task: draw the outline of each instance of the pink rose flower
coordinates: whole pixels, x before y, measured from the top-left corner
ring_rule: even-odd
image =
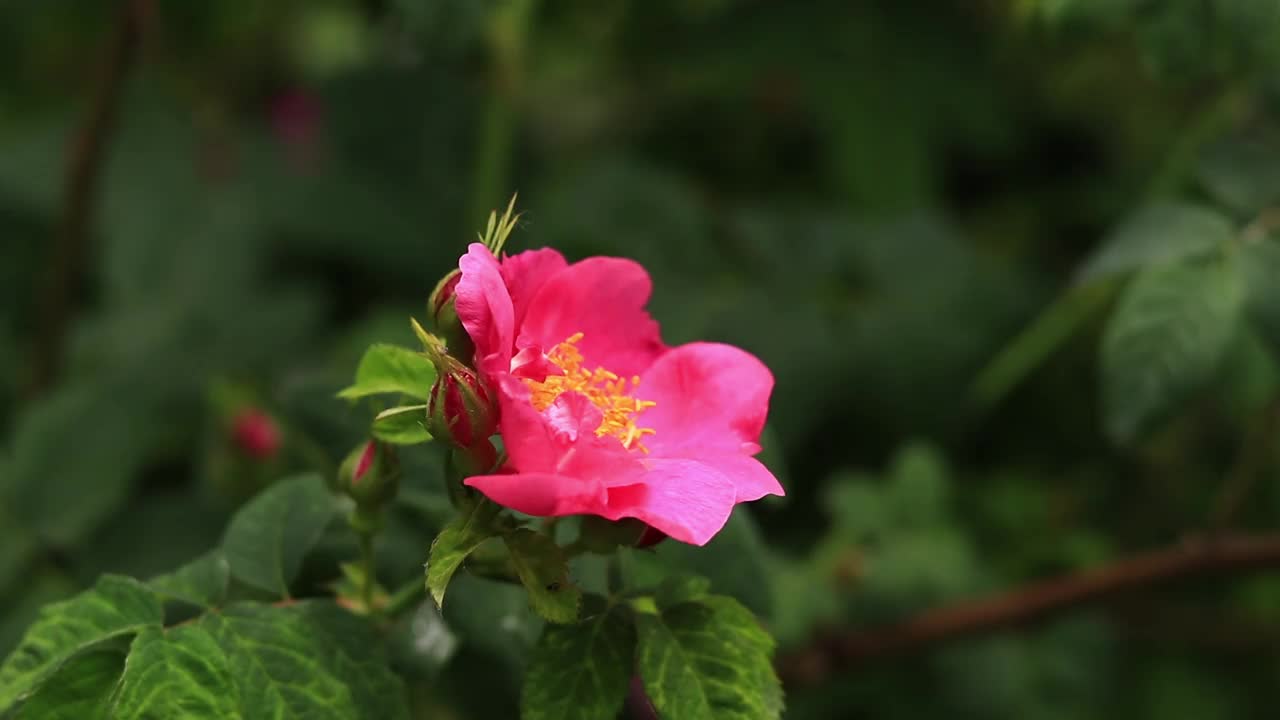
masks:
[[[768,368],[751,354],[729,345],[700,342],[669,348],[662,342],[658,325],[644,309],[653,287],[645,269],[627,259],[596,257],[570,264],[554,249],[530,251],[498,259],[483,245],[476,242],[460,260],[461,277],[456,286],[456,312],[475,345],[475,366],[498,397],[501,431],[509,461],[503,473],[470,477],[464,482],[505,507],[536,516],[591,514],[614,520],[634,517],[677,540],[703,546],[725,525],[735,504],[785,493],[774,476],[756,459],[774,380]]]

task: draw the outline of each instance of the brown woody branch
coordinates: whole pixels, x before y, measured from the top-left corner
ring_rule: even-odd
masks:
[[[32,398],[49,387],[58,374],[75,297],[82,279],[97,187],[127,74],[133,64],[144,27],[152,13],[152,0],[123,0],[113,35],[102,59],[96,64],[98,79],[88,111],[71,144],[62,193],[61,216],[42,290],[39,328],[36,336],[27,395]]]
[[[1036,583],[985,599],[964,602],[924,612],[899,623],[880,628],[844,630],[821,637],[812,645],[779,658],[778,667],[786,681],[799,685],[867,661],[908,653],[952,640],[1030,623],[1076,606],[1166,582],[1200,576],[1280,568],[1280,533],[1260,535],[1229,535],[1192,539],[1166,549],[1148,552],[1099,568]]]

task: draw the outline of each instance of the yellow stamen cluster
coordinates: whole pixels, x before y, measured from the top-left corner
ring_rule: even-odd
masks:
[[[601,367],[589,370],[582,367],[583,357],[577,345],[583,337],[583,333],[576,333],[550,351],[546,358],[563,371],[564,375],[549,375],[541,382],[525,379],[532,392],[531,403],[539,411],[545,410],[564,392],[579,392],[603,412],[603,419],[595,432],[598,437],[616,436],[626,448],[634,448],[647,453],[648,449],[640,441],[644,436],[656,434],[654,429],[636,426],[636,416],[648,408],[655,406],[656,402],[636,399],[629,394],[641,382],[638,377],[624,379]]]

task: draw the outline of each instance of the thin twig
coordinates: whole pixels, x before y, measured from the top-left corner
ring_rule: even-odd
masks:
[[[83,273],[97,187],[127,74],[134,63],[141,35],[152,10],[152,0],[125,0],[121,6],[114,33],[102,59],[97,64],[98,82],[86,115],[72,142],[63,186],[61,216],[43,287],[41,321],[35,342],[27,394],[28,398],[39,395],[53,383],[58,373],[74,301]]]
[[[802,683],[875,659],[904,654],[956,639],[1029,623],[1089,602],[1170,581],[1201,575],[1220,574],[1280,567],[1280,533],[1253,536],[1224,535],[1206,539],[1192,539],[1172,547],[1141,554],[1095,569],[1041,582],[992,597],[926,611],[908,620],[881,628],[845,630],[819,638],[812,646],[779,657],[778,667],[787,682]]]

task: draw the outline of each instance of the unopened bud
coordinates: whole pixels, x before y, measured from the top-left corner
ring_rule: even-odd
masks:
[[[266,413],[256,408],[248,408],[239,412],[232,421],[231,434],[237,448],[246,455],[258,460],[268,460],[275,456],[282,444],[280,430],[274,419]]]
[[[456,289],[461,277],[461,271],[455,268],[443,277],[428,298],[428,315],[432,330],[443,338],[452,354],[469,361],[474,353],[474,343],[462,325],[456,310]]]
[[[440,354],[435,357],[437,364],[437,379],[432,389],[427,411],[427,428],[435,438],[447,441],[460,448],[470,448],[489,438],[497,429],[498,411],[493,394],[485,385],[475,371],[448,355]]]
[[[401,472],[399,461],[392,446],[373,440],[353,451],[344,461],[339,470],[339,488],[356,502],[361,510],[375,511],[393,499],[397,493]]]

